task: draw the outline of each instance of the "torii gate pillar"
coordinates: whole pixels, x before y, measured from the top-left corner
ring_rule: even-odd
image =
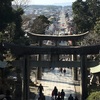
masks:
[[[23,78],[24,82],[23,86],[24,84],[23,89],[23,100],[29,100],[29,77],[30,79],[29,74],[30,70],[29,63],[29,57],[30,56],[26,55],[24,57],[24,70],[23,68],[24,73],[24,77]]]
[[[86,99],[88,95],[87,86],[87,61],[85,60],[87,60],[85,55],[81,55],[81,76],[80,89],[81,96],[81,100],[85,100]]]
[[[37,79],[41,80],[42,76],[42,67],[38,67]],[[39,54],[39,58],[38,61],[41,61],[42,60],[42,56],[43,55]],[[42,46],[42,41],[40,41],[39,44],[39,46]]]
[[[77,69],[78,69],[77,66],[74,66],[72,69],[73,74],[73,78],[74,80],[78,80],[78,76]],[[73,54],[75,55],[72,55],[73,59],[71,60],[76,61],[77,59],[77,55]],[[72,45],[75,46],[76,46],[76,41],[72,41]]]

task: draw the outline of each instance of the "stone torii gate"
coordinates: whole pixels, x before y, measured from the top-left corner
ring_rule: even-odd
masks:
[[[82,34],[69,35],[65,35],[57,36],[49,35],[37,34],[29,32],[27,33],[30,38],[32,38],[33,41],[38,41],[38,46],[43,46],[43,41],[46,40],[50,40],[54,42],[55,44],[56,45],[51,45],[56,47],[59,46],[59,41],[70,41],[68,40],[72,41],[72,45],[75,46],[76,46],[76,41],[82,40],[88,33],[88,31]],[[77,68],[75,67],[73,67],[73,76],[74,80],[77,80],[78,76],[77,75]],[[59,54],[55,55],[51,55],[51,59],[54,58],[58,59],[59,61]],[[77,59],[76,55],[73,55],[73,60],[77,60]],[[39,59],[41,62],[41,55],[39,55]],[[41,79],[41,77],[38,78]]]
[[[36,46],[22,46],[13,44],[5,43],[4,42],[4,47],[11,50],[12,53],[16,55],[21,55],[25,56],[25,59],[19,62],[20,61],[17,61],[13,62],[15,66],[19,65],[23,66],[24,72],[24,89],[23,87],[24,91],[23,100],[29,100],[29,71],[30,67],[36,66],[37,67],[48,67],[52,65],[50,64],[53,64],[58,67],[73,67],[71,66],[80,67],[81,69],[81,93],[82,97],[81,100],[85,100],[87,96],[87,83],[86,79],[87,75],[87,67],[94,66],[99,64],[99,61],[87,61],[86,56],[86,55],[91,54],[99,54],[100,49],[100,45],[88,46],[75,46],[61,47],[59,46],[55,47],[51,46],[47,47],[43,46],[44,47]],[[50,61],[35,61],[29,60],[28,55],[32,55],[34,54],[49,54],[53,55],[64,54],[73,54],[80,55],[80,61],[60,61],[56,60]]]

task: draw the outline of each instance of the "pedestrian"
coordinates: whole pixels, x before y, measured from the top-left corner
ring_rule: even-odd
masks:
[[[45,100],[45,96],[42,92],[42,100]]]
[[[68,100],[74,100],[74,99],[71,93],[70,96],[69,95]]]
[[[63,71],[65,76],[66,70],[65,68]]]
[[[56,86],[55,85],[53,92],[54,92],[55,100],[56,100],[58,94],[58,90]]]
[[[74,100],[78,100],[77,96],[75,96]]]
[[[39,92],[39,95],[42,95],[42,91],[44,90],[42,84],[40,84],[38,88]]]
[[[65,93],[63,89],[61,91],[61,100],[64,100]]]
[[[45,97],[43,93],[39,96],[38,100],[45,100]]]
[[[61,93],[59,91],[58,94],[59,98],[61,95]]]
[[[54,100],[62,100],[60,96],[58,95],[57,99]]]
[[[52,94],[52,99],[54,99],[54,91],[53,89],[51,96]]]

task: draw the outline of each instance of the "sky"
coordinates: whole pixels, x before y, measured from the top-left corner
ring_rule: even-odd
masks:
[[[52,5],[52,4],[54,5],[59,4],[57,5],[61,4],[64,5],[62,4],[70,5],[68,4],[73,4],[71,3],[77,0],[30,0],[29,3],[30,4],[31,4],[35,5],[33,4],[38,5]]]

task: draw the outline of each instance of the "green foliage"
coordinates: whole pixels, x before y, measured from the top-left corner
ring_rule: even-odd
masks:
[[[93,1],[89,0],[86,0],[87,4],[89,8],[89,12],[90,12],[93,18],[94,24],[96,20],[96,19],[100,17],[100,0],[91,0]]]
[[[49,23],[48,18],[43,15],[38,16],[35,20],[34,20],[31,28],[31,32],[39,34],[44,34],[45,32],[45,28],[49,25],[50,21]]]
[[[86,100],[100,100],[100,92],[94,92],[90,94]]]
[[[24,14],[24,12],[22,8],[18,8],[17,11],[18,15],[20,15]]]
[[[96,25],[94,27],[94,32],[98,34],[100,37],[100,18],[96,21]]]
[[[73,3],[72,7],[74,15],[74,21],[78,30],[79,31],[84,32],[90,29],[90,24],[91,24],[89,20],[89,16],[87,15],[89,15],[87,3],[82,1],[83,0],[77,0],[77,1]]]
[[[16,44],[23,45],[27,45],[25,46],[31,45],[28,43],[30,43],[28,38],[26,37],[21,37],[17,39],[13,42]]]
[[[11,2],[13,0],[0,0],[0,41],[13,42],[19,44],[24,44],[25,42],[25,45],[27,40],[28,41],[28,38],[25,37],[25,33],[22,29],[21,26],[22,28],[22,17],[21,17],[24,12],[22,8],[20,7],[16,9],[15,9],[12,7]],[[30,43],[27,43],[27,45],[28,44]]]
[[[3,31],[8,25],[8,24],[13,22],[14,20],[14,14],[13,10],[11,6],[11,0],[0,0],[0,31]]]
[[[36,18],[39,19],[48,24],[49,24],[48,18],[43,15],[41,15]]]
[[[22,28],[22,17],[21,17],[24,12],[22,8],[19,8],[15,9],[12,7],[12,3],[10,3],[14,0],[0,0],[0,42],[2,45],[2,42],[11,42],[19,44],[28,45],[29,45],[29,40],[26,36],[25,38],[25,33],[22,29],[21,26]],[[5,53],[3,49],[2,50],[2,46],[1,44],[0,56],[0,60],[4,58],[3,55]]]
[[[90,14],[91,16],[90,15],[91,19],[92,25],[91,23],[92,29],[93,29],[97,20],[100,16],[100,0],[91,0],[93,1],[89,0],[86,0],[87,6],[88,4]]]
[[[76,25],[76,29],[77,28],[79,32],[83,32],[92,30],[94,27],[96,20],[96,19],[100,17],[100,1],[98,0],[91,0],[93,1],[89,0],[84,1],[80,0],[76,0],[73,4],[72,6],[74,18],[73,19]]]

